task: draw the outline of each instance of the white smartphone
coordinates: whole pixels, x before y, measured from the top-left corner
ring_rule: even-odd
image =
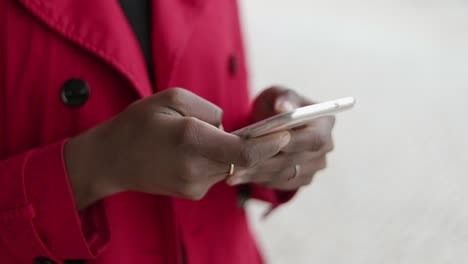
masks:
[[[339,112],[351,109],[355,103],[355,99],[352,97],[348,97],[339,99],[302,107],[289,112],[279,114],[232,132],[234,134],[244,138],[250,138],[259,137],[268,134],[284,130],[291,129],[304,125],[319,117],[333,115]]]

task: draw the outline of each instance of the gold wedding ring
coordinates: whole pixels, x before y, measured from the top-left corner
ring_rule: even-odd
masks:
[[[234,175],[235,167],[235,165],[234,164],[230,164],[229,172],[228,175],[230,176]]]

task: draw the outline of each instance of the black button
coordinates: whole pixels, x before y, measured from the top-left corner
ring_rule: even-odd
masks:
[[[235,76],[237,74],[238,70],[238,59],[236,55],[234,54],[230,54],[228,63],[229,73],[233,76]]]
[[[50,259],[43,257],[37,257],[39,258],[35,258],[33,263],[36,264],[56,264],[55,262]]]
[[[63,102],[67,105],[75,107],[82,106],[88,99],[90,94],[90,90],[88,84],[84,81],[80,79],[70,79],[63,84],[61,91],[61,98]]]
[[[248,201],[251,197],[252,193],[251,187],[248,185],[240,185],[238,188],[238,207],[241,208],[245,208],[245,206]]]
[[[64,261],[64,264],[84,264],[87,262],[84,260],[68,260]]]

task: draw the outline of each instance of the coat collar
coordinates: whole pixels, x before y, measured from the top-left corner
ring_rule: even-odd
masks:
[[[65,38],[96,56],[111,66],[127,78],[140,96],[145,97],[152,93],[151,85],[147,71],[144,58],[136,38],[119,5],[117,0],[17,0],[29,11],[50,28]],[[156,66],[157,85],[166,85],[169,80],[174,63],[177,59],[185,42],[191,31],[194,20],[200,14],[206,0],[159,0],[153,2],[153,59]]]

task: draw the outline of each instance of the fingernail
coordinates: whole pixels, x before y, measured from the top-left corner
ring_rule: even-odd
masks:
[[[221,129],[223,132],[224,130],[223,124],[220,124],[219,129]]]
[[[290,133],[288,132],[284,133],[281,137],[280,142],[280,147],[282,148],[289,144],[291,137]]]
[[[289,101],[282,99],[280,99],[276,102],[275,107],[275,111],[280,113],[285,112],[289,112],[294,110],[295,108],[293,104]]]

